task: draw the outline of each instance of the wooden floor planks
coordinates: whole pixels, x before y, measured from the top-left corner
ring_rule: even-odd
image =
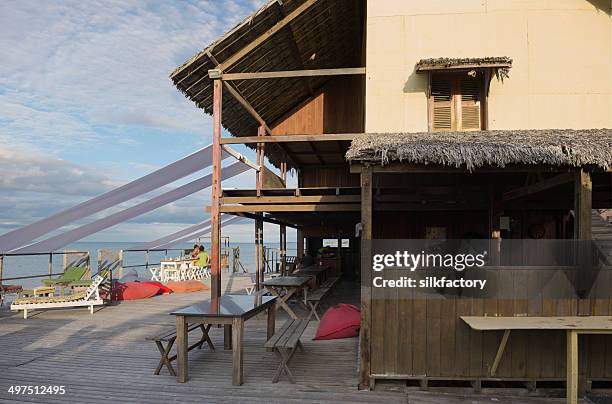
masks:
[[[157,297],[140,301],[131,301],[100,309],[91,317],[84,308],[33,313],[27,321],[5,309],[0,309],[0,403],[29,402],[93,403],[108,402],[135,402],[158,403],[175,402],[240,403],[324,403],[335,402],[358,403],[471,403],[490,402],[490,398],[464,400],[461,395],[441,395],[429,392],[409,392],[401,390],[363,392],[357,390],[357,374],[358,342],[357,338],[331,341],[312,341],[318,322],[311,321],[302,339],[306,353],[297,352],[290,366],[298,382],[291,384],[283,380],[276,384],[270,382],[278,361],[274,354],[265,350],[266,321],[264,316],[246,321],[244,348],[244,386],[231,386],[231,351],[223,351],[223,328],[211,328],[210,336],[217,349],[213,353],[206,347],[190,352],[190,382],[181,385],[164,368],[158,377],[153,372],[159,360],[159,354],[153,342],[144,339],[173,325],[174,319],[168,313],[174,309],[208,298],[208,291]],[[65,385],[68,393],[63,396],[14,396],[7,393],[9,385]],[[359,285],[340,281],[337,291],[324,306],[337,302],[358,304]],[[251,283],[250,276],[223,276],[223,290],[227,293],[244,293],[244,287]],[[505,398],[498,401],[505,403],[539,403],[544,401],[521,398],[514,400]],[[277,315],[276,328],[280,328],[288,316],[281,310]]]

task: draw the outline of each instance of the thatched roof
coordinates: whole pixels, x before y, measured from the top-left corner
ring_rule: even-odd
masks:
[[[436,70],[458,69],[479,68],[502,68],[507,69],[512,66],[512,59],[506,56],[500,57],[481,57],[459,58],[446,58],[446,57],[422,59],[416,64],[415,68],[417,72]]]
[[[552,129],[548,130],[508,130],[465,132],[401,133],[376,133],[366,134],[355,138],[346,154],[347,160],[366,162],[384,165],[390,162],[400,162],[425,165],[430,164],[460,168],[466,168],[471,171],[479,167],[497,167],[502,168],[508,165],[545,165],[578,167],[587,166],[606,170],[612,168],[612,129],[593,129],[585,130]]]
[[[363,19],[363,2],[352,0],[318,0],[284,28],[226,69],[223,73],[316,69],[361,66],[361,46]],[[208,70],[216,67],[215,61],[221,64],[259,37],[305,2],[305,0],[271,0],[228,32],[188,60],[170,74],[170,78],[180,91],[208,114],[212,114],[212,80],[208,76]],[[295,78],[264,79],[232,81],[233,85],[252,106],[270,127],[288,112],[309,98],[328,81],[329,77],[312,77],[307,79]],[[224,88],[222,122],[223,126],[234,136],[256,136],[258,123]],[[273,143],[266,146],[266,154],[274,164],[284,160],[284,153]]]

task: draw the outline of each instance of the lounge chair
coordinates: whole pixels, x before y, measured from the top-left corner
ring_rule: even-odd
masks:
[[[42,282],[47,286],[60,286],[64,287],[69,285],[70,283],[81,280],[89,268],[85,267],[69,266],[62,275],[57,278],[53,279],[47,279]]]
[[[75,307],[89,307],[90,313],[93,314],[93,307],[104,303],[99,294],[99,287],[105,278],[99,275],[95,275],[93,282],[85,291],[63,296],[37,297],[18,297],[11,305],[11,310],[16,311],[23,310],[24,314],[24,319],[27,319],[28,310]]]

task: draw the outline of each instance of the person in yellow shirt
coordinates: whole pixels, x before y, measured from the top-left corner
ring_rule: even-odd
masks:
[[[197,256],[197,260],[194,265],[198,267],[203,268],[208,267],[209,263],[209,255],[205,248],[201,245],[198,247],[199,251]]]

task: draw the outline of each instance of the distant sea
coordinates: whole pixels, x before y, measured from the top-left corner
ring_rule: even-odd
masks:
[[[5,257],[4,261],[3,276],[5,284],[20,284],[27,288],[36,286],[41,284],[43,278],[12,280],[6,280],[8,278],[44,274],[48,274],[49,258],[48,254],[41,256],[17,256]],[[64,250],[89,251],[91,259],[92,274],[97,272],[97,250],[103,249],[120,250],[133,247],[138,243],[130,242],[79,242],[67,246]],[[249,272],[255,272],[255,243],[230,243],[230,271],[232,258],[232,248],[239,247],[240,251],[240,261],[245,269]],[[146,253],[124,251],[124,266],[144,265],[146,261]],[[193,243],[183,243],[175,246],[167,252],[167,257],[176,257],[182,254],[180,250],[193,248]],[[149,253],[149,264],[158,264],[160,260],[166,257],[166,251],[154,251]],[[53,273],[62,272],[63,262],[63,255],[53,255]],[[287,242],[287,255],[296,255],[296,242]],[[141,277],[150,278],[150,274],[144,266],[135,268]],[[267,247],[278,249],[278,243],[266,243]],[[209,243],[203,243],[207,251],[211,251]]]

